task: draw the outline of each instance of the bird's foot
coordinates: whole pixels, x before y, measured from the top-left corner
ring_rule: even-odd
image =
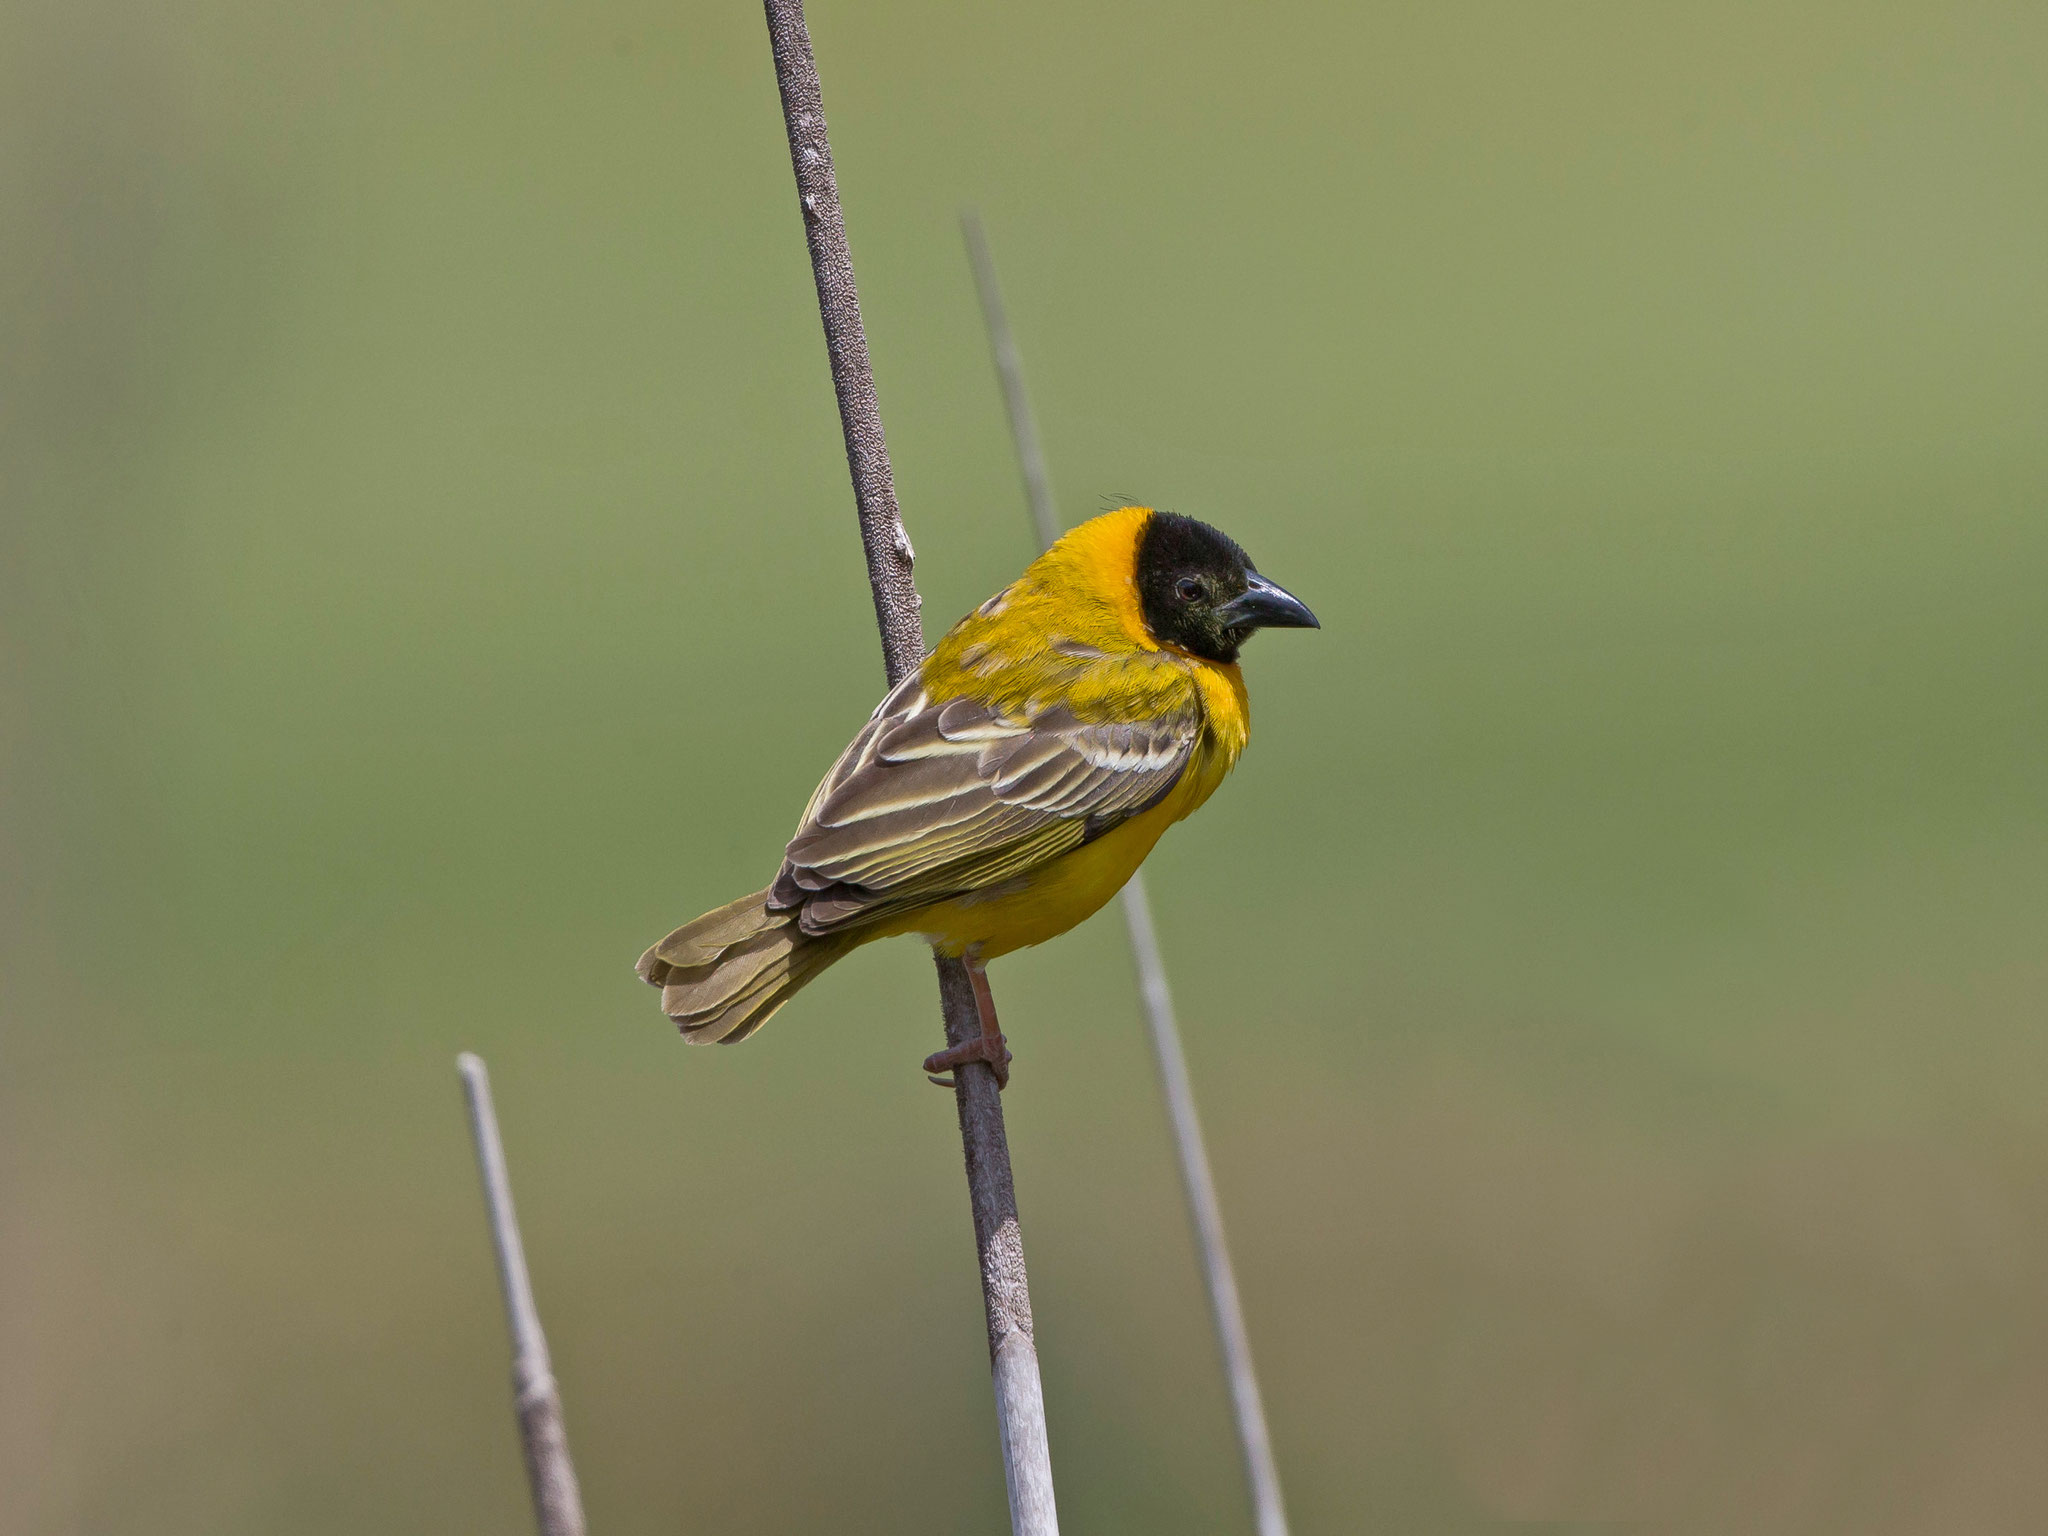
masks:
[[[961,1044],[928,1056],[923,1063],[923,1070],[928,1074],[946,1072],[972,1061],[986,1062],[994,1073],[999,1089],[1007,1086],[1012,1055],[1002,1034],[978,1035]],[[941,1087],[955,1087],[955,1078],[932,1075],[929,1080]]]

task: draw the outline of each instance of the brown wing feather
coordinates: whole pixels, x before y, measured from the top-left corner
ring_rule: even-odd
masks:
[[[934,705],[915,679],[893,690],[815,792],[769,897],[771,909],[801,908],[800,927],[808,934],[826,933],[999,883],[1050,860],[1157,802],[1185,771],[1202,727],[1199,698],[1192,686],[1179,705],[1146,722],[1090,723],[1058,704],[1006,714],[967,698]]]

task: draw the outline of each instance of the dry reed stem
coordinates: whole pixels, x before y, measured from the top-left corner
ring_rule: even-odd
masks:
[[[1228,1388],[1257,1536],[1289,1536],[1280,1484],[1236,1281],[1223,1231],[1220,1205],[1200,1123],[1143,876],[1139,871],[1121,894],[1133,959]],[[986,235],[977,212],[962,212],[961,223],[1030,510],[1041,547],[1050,547],[1060,532],[1046,461]]]
[[[485,1063],[476,1054],[465,1052],[458,1057],[507,1317],[513,1357],[512,1375],[515,1411],[519,1425],[537,1523],[541,1536],[584,1536],[585,1525],[577,1480],[568,1449],[560,1397],[532,1292]]]
[[[844,436],[888,679],[892,686],[922,664],[923,644],[920,603],[913,579],[913,549],[900,519],[827,135],[818,76],[801,0],[764,0],[801,211]],[[989,1066],[975,1061],[954,1071],[956,1100],[982,1278],[999,1431],[1013,1532],[1018,1536],[1057,1536],[1057,1521],[1028,1285],[999,1089]],[[961,961],[936,958],[948,1045],[963,1043],[981,1032],[970,980]]]

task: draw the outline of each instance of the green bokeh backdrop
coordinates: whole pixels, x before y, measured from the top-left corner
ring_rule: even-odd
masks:
[[[1227,791],[1155,856],[1152,879],[1300,1531],[2027,1532],[2048,1502],[2048,777],[2048,14],[2037,5],[845,5],[812,16],[886,419],[934,629],[1013,576],[1031,545],[954,218],[971,201],[987,215],[1069,520],[1127,494],[1221,523],[1325,620],[1250,648],[1256,741]],[[811,784],[878,695],[880,666],[762,25],[751,5],[14,1],[0,11],[0,949],[0,1532],[516,1531],[526,1520],[495,1295],[451,1057],[488,1056],[595,1532],[991,1532],[1003,1507],[952,1106],[913,1070],[937,1037],[928,965],[908,942],[860,953],[740,1051],[685,1051],[629,965],[668,926],[765,879]],[[1075,1532],[1242,1532],[1240,1480],[1115,918],[996,968],[1020,1069],[1009,1103],[1064,1514]]]

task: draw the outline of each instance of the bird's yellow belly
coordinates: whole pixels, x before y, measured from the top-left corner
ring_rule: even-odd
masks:
[[[1130,878],[1174,818],[1168,803],[1164,803],[1033,871],[984,891],[919,910],[885,927],[886,932],[919,932],[943,954],[957,957],[972,947],[985,960],[1049,940],[1073,927],[1105,905]]]
[[[1187,775],[1159,804],[1039,868],[988,889],[912,911],[879,926],[873,936],[919,933],[942,954],[958,957],[972,947],[984,961],[1057,937],[1096,912],[1121,890],[1171,824],[1191,813],[1209,796],[1231,764],[1205,752]]]

